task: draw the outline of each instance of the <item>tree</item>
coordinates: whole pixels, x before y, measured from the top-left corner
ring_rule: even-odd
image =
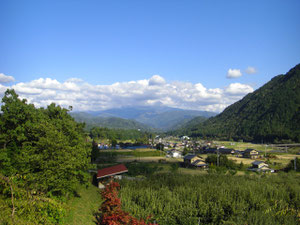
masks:
[[[101,206],[100,210],[103,214],[97,217],[96,216],[97,222],[98,224],[107,225],[152,225],[152,223],[148,223],[143,220],[139,220],[129,215],[129,213],[125,212],[122,210],[121,201],[119,197],[118,196],[118,191],[120,187],[118,183],[111,180],[109,184],[107,184],[105,189],[103,190],[102,195],[103,199],[105,199],[104,203]],[[147,220],[151,219],[147,216]]]
[[[85,141],[85,135],[83,129],[83,125],[78,123],[68,114],[68,110],[54,104],[49,105],[46,109],[42,108],[36,109],[33,104],[27,104],[26,99],[20,100],[14,90],[7,90],[2,100],[2,104],[1,109],[3,113],[0,116],[1,120],[0,127],[1,134],[0,139],[1,146],[0,153],[0,172],[9,177],[18,174],[24,177],[22,182],[26,184],[28,188],[40,191],[46,193],[61,196],[74,191],[77,183],[79,182],[83,183],[87,181],[88,175],[86,172],[90,159],[90,148]]]
[[[164,150],[164,144],[160,143],[159,142],[156,146],[156,149],[159,150]]]

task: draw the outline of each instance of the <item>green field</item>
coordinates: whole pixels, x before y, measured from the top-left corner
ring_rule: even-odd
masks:
[[[210,174],[194,175],[165,173],[157,175],[151,176],[141,180],[122,180],[120,194],[124,210],[130,213],[137,218],[146,218],[149,214],[159,224],[168,225],[172,225],[216,224],[267,224],[271,225],[282,224],[299,224],[300,214],[300,183],[299,174],[294,173],[273,175],[257,175],[253,172],[251,175],[237,176],[218,174]]]

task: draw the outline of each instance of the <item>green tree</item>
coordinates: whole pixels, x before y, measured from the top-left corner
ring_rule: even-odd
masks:
[[[86,172],[90,159],[90,148],[85,141],[85,135],[83,129],[83,125],[78,123],[68,114],[68,110],[54,104],[49,105],[46,109],[42,108],[36,109],[33,104],[27,104],[26,99],[20,100],[14,90],[7,90],[2,100],[0,129],[1,133],[0,140],[1,145],[0,154],[0,172],[9,177],[18,174],[22,176],[24,182],[28,188],[40,191],[46,193],[61,196],[74,191],[77,183],[79,182],[83,183],[87,181],[88,176]]]

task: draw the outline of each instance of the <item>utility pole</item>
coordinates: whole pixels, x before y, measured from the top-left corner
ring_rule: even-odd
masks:
[[[217,151],[217,166],[219,166],[219,148]]]
[[[266,146],[268,145],[265,145],[265,158],[266,156]]]

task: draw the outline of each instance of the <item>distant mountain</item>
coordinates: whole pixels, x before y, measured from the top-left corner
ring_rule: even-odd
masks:
[[[93,125],[101,126],[111,128],[136,129],[149,130],[154,129],[163,131],[177,129],[182,126],[189,121],[196,117],[201,116],[204,120],[217,114],[213,112],[190,110],[186,110],[167,107],[130,107],[118,108],[101,111],[73,112],[70,114],[79,122],[85,122],[87,125],[89,127]]]
[[[152,128],[146,125],[133,120],[125,119],[114,117],[107,117],[95,116],[89,113],[81,112],[73,112],[69,114],[78,122],[83,122],[86,124],[86,128],[89,129],[93,127],[103,127],[121,129],[139,129],[142,131],[149,131],[153,130]]]
[[[254,92],[247,95],[241,100],[226,108],[222,113],[203,122],[198,123],[190,120],[191,125],[185,130],[186,134],[197,136],[203,136],[220,137],[226,139],[240,139],[259,142],[264,141],[272,142],[275,140],[289,139],[300,142],[300,63],[284,75],[279,75]]]
[[[111,109],[102,111],[94,112],[92,114],[103,117],[117,117],[125,119],[134,119],[134,120],[147,125],[153,128],[163,130],[167,130],[174,129],[181,125],[181,124],[186,122],[198,116],[208,118],[217,114],[213,112],[190,110],[186,110],[167,107],[123,107],[125,108]]]

